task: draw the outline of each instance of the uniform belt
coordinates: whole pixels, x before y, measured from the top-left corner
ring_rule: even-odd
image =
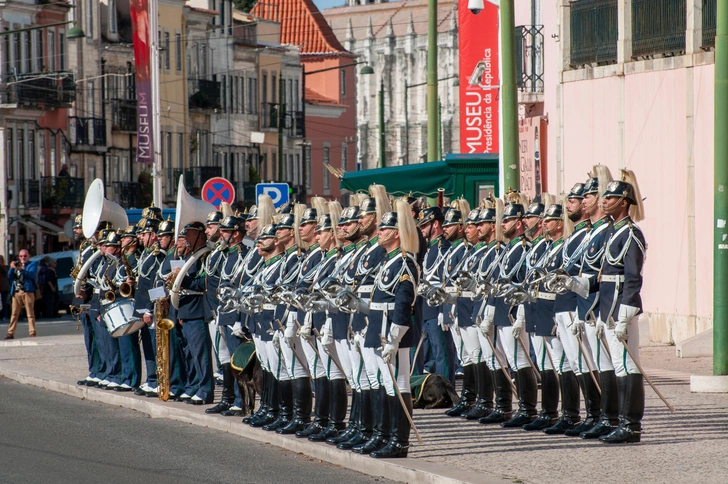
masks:
[[[601,282],[624,282],[624,275],[602,275],[601,278]]]
[[[262,307],[263,310],[276,310],[277,306],[278,305],[272,304],[263,304]]]
[[[467,298],[471,298],[471,299],[475,297],[475,293],[472,291],[465,291],[461,293],[461,297]]]
[[[457,292],[457,288],[455,287],[446,287],[445,290],[446,293],[449,294],[456,294]]]
[[[373,288],[373,284],[369,284],[371,285],[366,285],[360,286],[357,290],[358,293],[368,293],[372,292]]]
[[[100,290],[98,289],[94,289],[93,292],[95,294],[100,294]]]
[[[390,310],[394,310],[395,306],[395,303],[369,303],[369,309],[372,310],[379,311]]]
[[[537,298],[550,301],[554,301],[556,298],[556,294],[554,293],[542,292],[538,292]]]

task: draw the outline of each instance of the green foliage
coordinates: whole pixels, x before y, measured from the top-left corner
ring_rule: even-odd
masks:
[[[235,9],[245,12],[250,12],[254,6],[256,2],[255,0],[233,0],[233,4]]]
[[[252,166],[249,167],[248,178],[248,182],[252,184],[256,184],[261,182],[261,179],[259,174],[257,170]]]

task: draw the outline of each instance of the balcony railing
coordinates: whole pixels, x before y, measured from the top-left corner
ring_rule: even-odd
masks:
[[[544,47],[543,25],[536,25],[534,26],[516,26],[516,43],[515,47],[516,55],[516,80],[519,90],[527,92],[544,92],[544,87],[543,76],[544,70],[543,45]]]
[[[153,197],[150,190],[145,190],[145,185],[137,182],[113,182],[116,198],[116,202],[125,209],[136,208],[141,208],[149,206],[152,202]]]
[[[237,25],[233,27],[233,37],[235,44],[239,45],[248,46],[257,46],[257,24],[251,24],[249,25]]]
[[[17,180],[18,200],[18,205],[23,205],[27,209],[36,209],[40,207],[40,180],[30,179]]]
[[[175,180],[175,186],[181,175],[184,174],[184,182],[186,190],[192,194],[199,195],[205,182],[211,178],[222,176],[222,167],[217,167],[209,166],[207,167],[194,167],[183,170],[177,169],[173,170],[173,180]]]
[[[106,146],[106,120],[99,118],[91,118],[69,117],[70,123],[70,140],[72,145],[79,146]]]
[[[686,0],[632,0],[632,58],[637,58],[654,55],[680,55],[685,52],[686,32]]]
[[[570,65],[575,68],[591,63],[604,64],[615,63],[617,58],[618,19],[617,14],[617,0],[581,0],[570,3],[570,24],[571,28]]]
[[[72,74],[63,74],[63,78],[57,75],[41,74],[36,73],[16,76],[7,76],[4,80],[4,84],[0,89],[0,99],[3,104],[23,104],[32,107],[61,107],[75,101],[76,97],[75,83]]]
[[[201,109],[220,109],[220,83],[216,81],[200,79],[188,79],[188,92],[191,93],[189,99],[189,107]]]
[[[132,132],[136,132],[137,128],[137,109],[136,102],[132,100],[118,99],[113,99],[111,104],[112,114],[112,130],[117,131]]]
[[[290,111],[286,110],[285,114],[283,127],[287,135],[291,137],[303,137],[304,125],[304,116],[303,111]],[[278,115],[279,103],[264,102],[262,105],[261,129],[278,129]]]
[[[85,193],[84,179],[72,177],[41,177],[42,208],[83,208]]]
[[[702,0],[702,47],[705,51],[715,47],[715,43],[717,19],[717,0]]]

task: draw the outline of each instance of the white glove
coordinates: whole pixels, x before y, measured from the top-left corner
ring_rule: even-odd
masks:
[[[494,321],[495,307],[488,304],[485,309],[483,318],[480,324],[480,328],[484,336],[489,337],[493,336],[494,332],[493,321]]]
[[[599,318],[596,323],[596,334],[598,339],[601,340],[604,336],[604,334],[606,327],[605,323]]]
[[[635,307],[624,305],[620,305],[618,320],[615,329],[615,336],[621,341],[628,341],[628,325],[632,320],[640,311],[640,309]]]
[[[240,322],[236,322],[232,325],[231,330],[233,335],[239,338],[243,338],[245,335],[242,327],[242,323]]]
[[[298,332],[298,336],[304,338],[310,338],[312,334],[312,327],[313,327],[311,314],[307,313],[304,319],[304,323],[301,327]]]
[[[321,342],[322,346],[326,347],[330,346],[334,346],[333,327],[332,319],[328,317],[322,328],[321,337]]]
[[[387,338],[387,342],[382,351],[382,357],[385,363],[389,363],[396,355],[401,341],[407,331],[410,327],[392,324],[389,329],[389,333]]]
[[[358,348],[362,348],[364,347],[365,335],[361,333],[355,333],[354,335],[353,342],[354,340],[354,345],[360,347]]]
[[[512,326],[512,334],[515,339],[520,339],[521,336],[525,329],[525,308],[523,304],[518,306],[516,318]]]
[[[286,325],[284,333],[284,337],[286,342],[292,348],[294,344],[294,340],[296,336],[296,330],[293,322],[289,320]]]
[[[573,335],[578,336],[582,335],[584,331],[584,328],[585,322],[583,321],[577,316],[573,321],[573,324],[572,324],[570,329]]]
[[[582,276],[572,276],[571,280],[571,284],[569,289],[574,292],[581,297],[585,299],[589,297],[589,278]],[[569,285],[567,283],[567,288]]]
[[[272,338],[272,343],[274,347],[275,348],[279,350],[281,349],[280,343],[282,336],[281,332],[279,331],[274,331]]]
[[[437,317],[438,325],[439,326],[441,327],[442,331],[449,331],[449,329],[450,325],[446,324],[445,325],[444,317],[443,312],[439,313]]]

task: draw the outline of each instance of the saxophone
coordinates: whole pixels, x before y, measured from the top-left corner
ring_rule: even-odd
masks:
[[[158,385],[158,396],[161,401],[168,401],[170,394],[170,355],[169,332],[174,326],[174,322],[167,318],[169,311],[169,297],[159,298],[155,303],[155,311],[154,316],[157,330],[156,339],[156,358]]]
[[[127,277],[133,281],[132,284],[126,281],[122,282],[119,286],[119,291],[121,296],[125,298],[133,297],[135,286],[136,277],[134,271],[129,262],[127,254],[122,254],[121,259],[124,266]]]

